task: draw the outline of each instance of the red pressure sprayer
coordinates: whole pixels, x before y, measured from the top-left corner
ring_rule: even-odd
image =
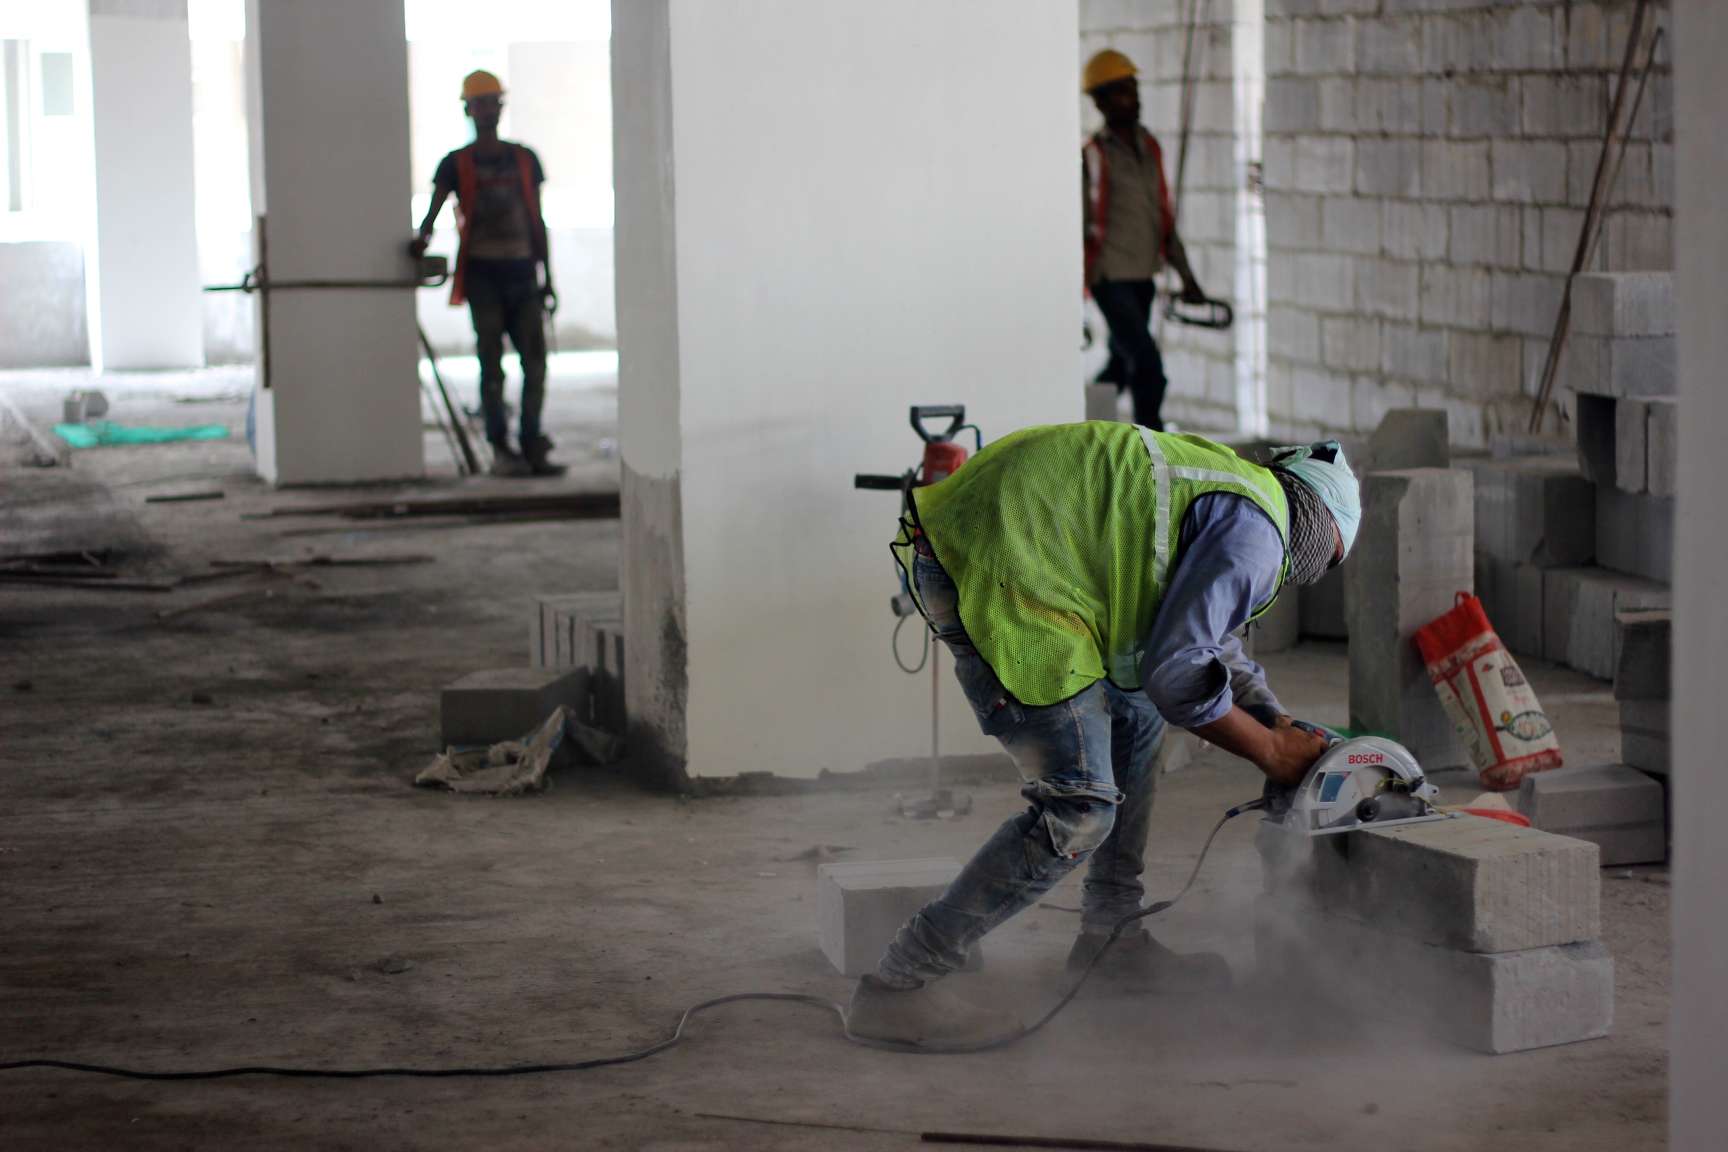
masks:
[[[920,467],[897,475],[860,473],[855,475],[855,488],[904,491],[912,487],[932,484],[954,473],[969,457],[967,449],[956,441],[957,434],[969,427],[977,434],[978,428],[965,424],[965,410],[963,405],[917,405],[910,407],[910,424],[925,445]],[[924,425],[924,421],[948,418],[949,424],[945,430],[934,431]]]
[[[966,425],[964,405],[928,405],[910,407],[910,424],[924,444],[920,466],[897,475],[881,474],[855,474],[855,488],[901,491],[902,519],[910,512],[910,490],[943,480],[959,469],[970,456],[966,448],[955,440],[968,427],[975,434],[975,446],[981,447],[981,431],[974,425]],[[898,646],[899,630],[917,609],[903,576],[900,592],[890,602],[896,621],[892,649],[897,666],[912,675],[923,671],[927,662],[931,675],[931,791],[927,798],[901,802],[902,815],[913,817],[950,816],[970,809],[969,797],[957,802],[950,791],[940,786],[938,697],[939,689],[939,656],[929,634],[925,635],[925,657],[914,667],[902,662]],[[925,420],[949,420],[947,428],[935,431],[925,425]]]

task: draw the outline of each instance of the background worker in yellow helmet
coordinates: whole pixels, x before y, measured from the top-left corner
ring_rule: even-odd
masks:
[[[1131,390],[1135,423],[1162,430],[1161,410],[1167,384],[1161,353],[1149,329],[1157,274],[1168,264],[1182,280],[1182,299],[1196,304],[1205,300],[1177,232],[1159,144],[1142,123],[1136,68],[1126,55],[1108,48],[1091,57],[1083,72],[1083,87],[1105,120],[1104,127],[1089,139],[1083,150],[1085,284],[1110,329],[1111,363],[1099,377]]]
[[[505,93],[498,78],[488,71],[473,71],[462,81],[462,100],[475,128],[475,142],[444,157],[436,172],[432,202],[409,251],[417,258],[425,251],[438,215],[452,191],[456,195],[460,238],[450,303],[468,303],[475,330],[486,435],[492,446],[494,475],[559,475],[566,469],[548,459],[552,444],[541,428],[547,361],[542,311],[556,310],[556,297],[539,189],[545,178],[538,157],[527,146],[502,140],[497,133]],[[507,335],[518,356],[523,374],[518,452],[510,448],[504,398],[503,350]]]

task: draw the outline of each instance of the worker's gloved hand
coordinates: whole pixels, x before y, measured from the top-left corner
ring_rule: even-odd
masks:
[[[1180,299],[1184,302],[1191,304],[1205,304],[1209,299],[1197,281],[1191,280],[1183,285]]]
[[[429,246],[430,240],[428,236],[418,234],[408,242],[407,247],[408,255],[417,260],[422,257]]]
[[[543,310],[549,315],[555,315],[558,308],[558,297],[552,285],[548,283],[540,291]]]

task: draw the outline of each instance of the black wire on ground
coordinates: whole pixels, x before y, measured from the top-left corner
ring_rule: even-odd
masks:
[[[580,1071],[635,1063],[663,1052],[682,1042],[690,1020],[708,1009],[748,1000],[793,1003],[832,1012],[840,1019],[843,1037],[855,1044],[893,1052],[927,1055],[977,1053],[1006,1047],[1044,1028],[1074,999],[1104,954],[1131,924],[1174,907],[1193,886],[1215,838],[1230,818],[1265,806],[1261,799],[1230,808],[1211,830],[1184,885],[1174,897],[1153,904],[1119,920],[1100,949],[1049,1010],[1031,1024],[984,1041],[960,1044],[899,1042],[858,1036],[852,1032],[843,1006],[812,994],[757,992],[731,994],[699,1002],[684,1010],[671,1034],[662,1041],[628,1053],[576,1061],[488,1066],[332,1068],[254,1065],[188,1071],[147,1071],[111,1065],[50,1059],[30,1059],[0,1063],[0,1072],[40,1069],[53,1069],[144,1081],[204,1081],[249,1076],[270,1076],[296,1079],[453,1078],[506,1077]]]

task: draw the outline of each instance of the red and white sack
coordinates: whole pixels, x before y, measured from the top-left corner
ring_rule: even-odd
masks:
[[[1454,609],[1417,630],[1415,639],[1443,705],[1469,751],[1483,787],[1496,792],[1515,789],[1526,774],[1562,766],[1562,756],[1553,728],[1524,675],[1493,629],[1477,597],[1460,592]]]

